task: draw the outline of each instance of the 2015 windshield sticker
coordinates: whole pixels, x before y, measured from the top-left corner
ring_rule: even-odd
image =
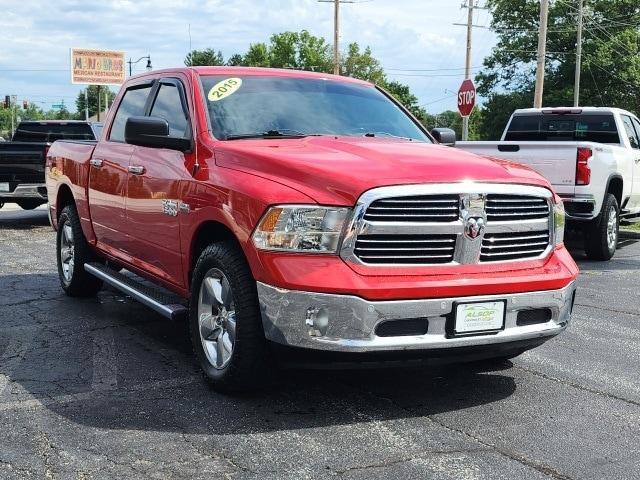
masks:
[[[208,100],[212,102],[219,101],[231,95],[237,91],[241,87],[242,83],[242,78],[229,78],[219,82],[213,86],[210,90],[208,94]]]

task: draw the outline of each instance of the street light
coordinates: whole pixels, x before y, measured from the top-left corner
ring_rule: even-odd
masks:
[[[127,63],[129,64],[129,74],[131,77],[132,73],[132,65],[137,63],[144,59],[147,59],[147,62],[146,67],[147,71],[151,71],[152,67],[151,60],[149,55],[145,56],[141,56],[138,60],[134,61],[131,60],[131,57]]]

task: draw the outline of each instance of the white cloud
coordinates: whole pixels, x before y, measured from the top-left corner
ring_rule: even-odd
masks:
[[[275,32],[304,29],[332,40],[332,5],[311,0],[238,0],[230,1],[160,0],[118,0],[95,2],[83,0],[58,0],[52,3],[33,0],[4,2],[0,26],[0,40],[4,48],[0,51],[0,94],[15,94],[19,97],[41,102],[44,108],[63,99],[72,106],[80,87],[71,85],[69,79],[69,47],[122,49],[133,59],[150,54],[155,69],[181,65],[191,43],[193,48],[213,47],[222,51],[225,57],[244,52],[251,42],[266,41]],[[342,45],[352,42],[371,46],[374,54],[383,64],[392,78],[407,83],[431,112],[456,107],[453,96],[435,103],[460,85],[464,62],[465,28],[452,25],[467,18],[458,0],[375,0],[341,6]],[[477,29],[473,64],[478,66],[493,44],[493,35]],[[486,14],[480,13],[476,23],[487,23]],[[136,65],[139,72],[145,67],[144,61]]]

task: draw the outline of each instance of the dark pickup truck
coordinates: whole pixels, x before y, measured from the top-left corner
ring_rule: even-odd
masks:
[[[47,202],[47,195],[44,172],[46,154],[53,141],[65,139],[78,140],[96,140],[99,136],[102,125],[83,121],[26,121],[19,124],[10,142],[0,142],[0,208],[6,203],[16,203],[24,209],[32,209]]]

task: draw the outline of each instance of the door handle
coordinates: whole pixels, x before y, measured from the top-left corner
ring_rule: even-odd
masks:
[[[128,167],[128,171],[132,174],[137,175],[141,175],[145,173],[145,168],[142,166],[137,166],[133,165]]]
[[[91,159],[90,162],[91,166],[98,168],[101,168],[103,165],[103,160],[101,159]]]

